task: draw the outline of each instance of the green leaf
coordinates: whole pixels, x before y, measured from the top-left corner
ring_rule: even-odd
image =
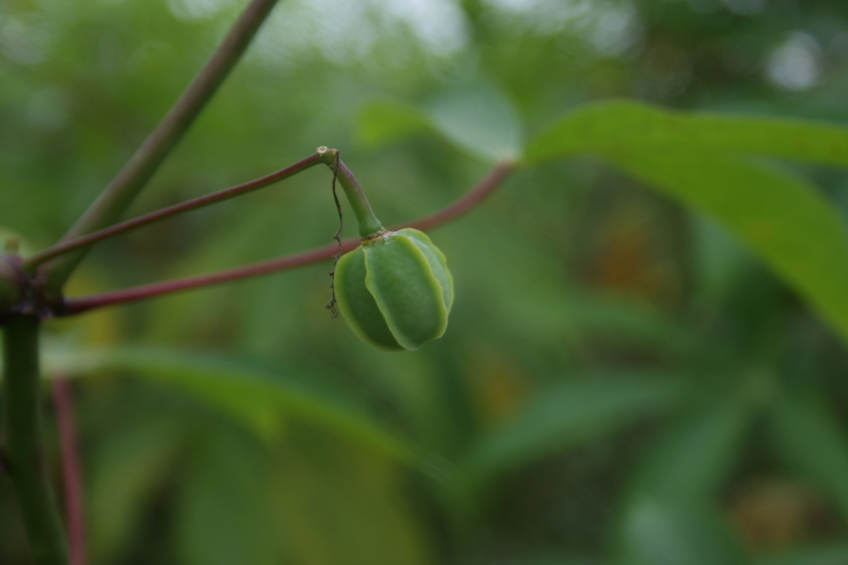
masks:
[[[664,410],[678,395],[678,383],[666,378],[641,379],[619,377],[611,379],[574,380],[543,391],[528,402],[516,417],[488,433],[468,456],[463,467],[470,487],[474,488],[503,472],[525,465],[548,454],[602,437],[638,419]]]
[[[377,147],[404,137],[431,130],[432,124],[428,116],[422,111],[415,107],[395,102],[381,100],[368,103],[361,107],[357,116],[357,139],[360,144],[370,148]]]
[[[722,397],[699,410],[690,418],[674,427],[648,456],[638,472],[633,488],[636,497],[642,497],[648,495],[659,500],[681,504],[701,502],[711,499],[718,492],[737,459],[744,439],[756,414],[755,406],[742,396],[735,398]]]
[[[678,506],[648,497],[636,499],[624,514],[621,540],[622,558],[619,562],[629,565],[733,565],[743,563],[741,551],[729,533],[725,523],[716,511],[707,506]]]
[[[213,430],[193,453],[194,460],[184,478],[185,484],[178,492],[175,516],[176,549],[180,557],[179,562],[188,565],[228,565],[239,563],[254,565],[272,565],[281,561],[280,537],[274,526],[274,504],[268,492],[271,479],[268,462],[255,438],[243,437],[231,430]]]
[[[520,153],[522,138],[520,130],[520,122],[511,104],[504,95],[494,88],[486,85],[475,85],[448,91],[431,104],[429,113],[437,130],[459,147],[486,160],[514,160]]]
[[[810,304],[848,340],[848,241],[848,233],[835,208],[803,180],[784,172],[738,160],[681,153],[657,153],[645,151],[608,156],[613,163],[623,170],[691,206],[717,219],[807,299]]]
[[[629,101],[610,101],[582,107],[561,119],[528,145],[525,157],[531,162],[581,153],[596,153],[634,176],[720,221],[792,285],[848,340],[848,253],[848,232],[834,207],[801,179],[744,161],[739,155],[764,155],[824,164],[848,166],[848,129],[826,124],[793,120],[676,113]]]
[[[268,487],[277,509],[278,529],[286,543],[286,563],[302,565],[426,565],[443,562],[433,557],[433,540],[426,528],[425,514],[409,495],[409,483],[397,468],[383,458],[364,453],[361,449],[306,429],[300,429],[298,438],[286,445],[275,463],[275,479]]]
[[[534,139],[526,148],[525,160],[534,162],[588,152],[604,155],[632,150],[664,154],[668,151],[696,153],[700,155],[758,154],[814,163],[848,166],[848,129],[824,123],[779,118],[736,116],[701,113],[690,114],[670,111],[632,101],[615,100],[586,105],[564,116]]]
[[[310,382],[309,375],[292,369],[285,375],[211,354],[200,355],[171,350],[127,347],[113,350],[80,352],[77,360],[65,358],[66,371],[75,375],[77,369],[87,372],[94,370],[127,370],[140,377],[159,382],[196,398],[221,411],[265,440],[272,441],[277,437],[286,418],[300,419],[382,452],[398,461],[412,466],[441,479],[451,473],[439,458],[384,427],[355,405],[327,391],[305,385]]]
[[[696,565],[729,565],[741,561],[739,548],[712,502],[737,459],[742,443],[757,412],[745,387],[733,398],[722,396],[718,400],[709,402],[681,424],[672,429],[643,462],[631,487],[623,521],[621,542],[626,564],[659,565],[681,563]]]
[[[151,492],[161,485],[168,476],[168,467],[174,457],[185,443],[185,434],[182,423],[172,417],[150,414],[141,421],[134,421],[129,429],[118,424],[117,432],[110,435],[104,440],[95,444],[86,465],[91,471],[91,477],[86,486],[87,502],[87,513],[89,518],[92,552],[99,562],[108,563],[117,562],[121,550],[135,539],[144,517],[143,509]]]
[[[837,545],[839,546],[810,548],[794,551],[774,557],[764,558],[756,561],[756,565],[843,565],[848,562],[848,545]]]
[[[450,89],[440,94],[423,109],[399,103],[382,101],[372,102],[363,106],[358,114],[358,138],[361,143],[371,147],[380,145],[408,136],[430,131],[437,133],[459,148],[487,161],[515,160],[521,152],[522,138],[520,120],[513,106],[506,96],[493,86],[484,84],[474,84]]]
[[[810,479],[829,496],[844,518],[848,519],[848,439],[839,421],[828,406],[814,398],[787,393],[775,407],[771,421],[771,434],[775,448],[789,467],[795,469]]]

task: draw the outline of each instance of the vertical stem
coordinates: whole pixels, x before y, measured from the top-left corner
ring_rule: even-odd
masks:
[[[63,238],[72,239],[112,224],[136,196],[187,131],[238,61],[278,0],[252,0],[208,61],[174,105],[111,183]],[[56,294],[86,253],[87,247],[51,261],[46,268],[48,293]]]
[[[84,523],[83,495],[79,444],[74,411],[74,397],[71,382],[63,376],[58,376],[52,380],[52,392],[59,434],[61,450],[63,484],[65,495],[65,512],[71,565],[86,565],[86,539]]]
[[[39,320],[33,316],[21,316],[8,320],[4,328],[3,358],[4,366],[3,412],[5,428],[7,465],[21,509],[25,529],[29,539],[34,563],[38,565],[68,565],[68,552],[63,529],[46,470],[41,448],[39,344]]]

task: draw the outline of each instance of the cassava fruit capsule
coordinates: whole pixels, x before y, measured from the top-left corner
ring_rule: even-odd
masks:
[[[444,333],[453,299],[453,282],[443,254],[422,231],[406,228],[396,232],[385,231],[364,239],[359,247],[341,257],[335,269],[334,284],[337,301],[343,315],[356,335],[366,342],[379,348],[390,350],[415,350],[427,341],[438,338]]]

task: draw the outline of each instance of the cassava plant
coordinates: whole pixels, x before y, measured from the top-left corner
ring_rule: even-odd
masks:
[[[42,445],[40,358],[39,336],[44,322],[106,307],[293,268],[315,262],[334,260],[331,309],[340,311],[357,337],[383,350],[412,350],[443,335],[454,300],[453,280],[444,256],[423,231],[457,218],[481,202],[519,165],[536,165],[548,160],[588,152],[692,207],[719,220],[818,309],[843,338],[848,337],[848,241],[842,221],[827,202],[801,178],[781,172],[748,157],[753,155],[848,167],[848,132],[838,127],[789,120],[674,113],[627,101],[601,102],[578,108],[547,128],[520,151],[494,155],[492,170],[464,196],[434,214],[387,228],[377,219],[359,184],[337,150],[323,146],[301,160],[266,176],[124,221],[120,217],[185,134],[232,69],[277,1],[252,0],[196,78],[104,191],[58,243],[30,254],[10,239],[0,257],[0,321],[3,331],[2,443],[0,447],[0,469],[9,476],[17,497],[34,564],[41,565],[83,565],[84,555],[80,506],[68,503],[64,520],[58,510]],[[341,240],[341,224],[334,244],[227,270],[84,296],[65,296],[66,282],[94,244],[165,219],[266,187],[318,166],[328,167],[333,190],[339,183],[359,224],[359,238]],[[469,493],[492,478],[499,465],[507,469],[514,459],[510,444],[483,463],[468,463]],[[71,462],[65,461],[65,491],[73,494],[78,479]],[[392,108],[391,112],[410,112],[408,123],[436,129],[412,109]],[[57,408],[68,404],[68,390],[56,382],[54,393]],[[797,231],[804,231],[805,245],[797,245]]]
[[[21,257],[15,240],[9,240],[0,259],[0,320],[3,330],[3,441],[0,462],[13,483],[34,562],[39,565],[80,565],[84,560],[81,540],[72,535],[70,549],[44,460],[40,411],[41,388],[39,335],[42,323],[51,318],[73,316],[90,310],[218,283],[279,271],[334,257],[338,262],[334,277],[334,295],[328,306],[335,312],[336,301],[354,332],[368,343],[387,350],[414,349],[444,333],[453,296],[452,280],[443,255],[420,229],[436,225],[465,212],[498,185],[512,166],[503,162],[465,197],[435,214],[406,224],[400,231],[386,230],[376,217],[357,180],[335,150],[321,146],[313,154],[272,174],[120,223],[116,221],[190,127],[242,55],[277,0],[252,0],[188,88],[106,189],[58,243],[36,253]],[[238,196],[288,178],[322,163],[333,172],[333,194],[338,180],[359,223],[360,240],[340,240],[341,224],[336,244],[225,271],[81,297],[67,298],[62,291],[67,281],[93,244],[166,218]],[[78,529],[83,517],[70,511],[66,521],[69,530]]]

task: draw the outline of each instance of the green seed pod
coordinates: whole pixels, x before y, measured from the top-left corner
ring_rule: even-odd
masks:
[[[396,232],[386,231],[364,240],[361,246],[341,257],[335,269],[334,282],[336,296],[341,312],[356,335],[366,342],[379,348],[390,350],[415,350],[425,342],[442,336],[446,328],[448,315],[453,302],[453,282],[444,256],[423,231],[407,228]]]

